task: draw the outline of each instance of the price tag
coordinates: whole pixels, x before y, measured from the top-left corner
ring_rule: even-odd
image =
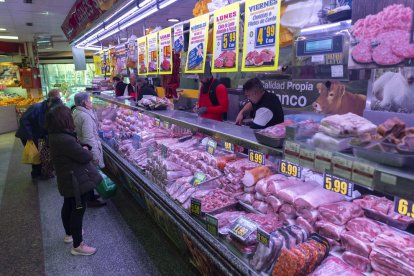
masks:
[[[281,160],[279,164],[279,171],[280,173],[285,175],[294,177],[301,178],[301,174],[302,168],[298,165],[285,160]]]
[[[163,125],[165,129],[169,129],[170,127],[170,122],[166,121],[165,122],[164,120]]]
[[[132,145],[134,148],[135,149],[141,148],[140,147],[141,136],[138,134],[134,133],[132,139]]]
[[[202,215],[201,214],[201,201],[197,199],[193,198],[191,198],[190,210],[191,214],[198,216]]]
[[[206,225],[207,231],[211,234],[216,237],[218,237],[218,227],[219,229],[218,223],[218,219],[215,218],[215,217],[208,214],[206,214]]]
[[[206,180],[207,177],[204,173],[200,172],[196,172],[193,177],[190,183],[194,186],[198,186],[199,185]]]
[[[156,127],[160,127],[160,120],[156,118],[155,121],[155,123]]]
[[[267,247],[269,247],[270,237],[270,235],[262,229],[258,228],[257,231],[257,241],[261,243]]]
[[[325,150],[318,148],[316,148],[315,153],[315,158],[314,167],[320,172],[324,172],[328,170],[331,170],[331,165],[333,153],[330,151]]]
[[[389,174],[382,172],[380,175],[380,181],[386,184],[395,186],[396,184],[397,186],[397,177],[394,175]]]
[[[139,119],[143,119],[143,113],[141,112],[138,113]]]
[[[163,145],[161,145],[161,154],[164,159],[168,158],[168,150],[167,146]]]
[[[224,144],[224,148],[225,150],[233,153],[234,151],[234,146],[233,144],[229,142],[225,142]]]
[[[257,225],[253,222],[246,218],[242,216],[241,216],[231,225],[230,229],[230,233],[241,240],[245,240],[252,233],[257,229]]]
[[[155,153],[155,148],[153,146],[149,146],[147,149],[147,158],[152,158],[154,151]]]
[[[353,162],[352,181],[353,181],[359,184],[369,187],[373,187],[374,183],[375,170],[376,170],[374,166],[369,164],[364,161],[355,161]]]
[[[395,197],[394,200],[394,211],[399,214],[405,216],[409,217],[414,219],[414,202],[412,201],[411,201],[397,197]]]
[[[342,78],[344,75],[344,70],[343,65],[332,65],[331,68],[331,76],[333,77]]]
[[[277,25],[273,24],[271,25],[263,26],[256,29],[256,47],[258,47],[271,46],[275,44],[276,38],[275,40],[276,30],[276,26]]]
[[[265,163],[265,157],[263,153],[257,151],[251,150],[249,148],[248,153],[249,157],[249,161],[260,164],[260,165],[264,165]]]
[[[223,35],[222,42],[222,50],[234,50],[236,47],[236,32],[232,32],[228,33],[224,33]]]
[[[300,161],[299,163],[300,165],[309,169],[314,169],[315,155],[315,150],[312,149],[302,148],[300,150]]]
[[[332,159],[333,170],[333,174],[342,177],[346,179],[351,179],[352,175],[353,160],[349,159],[350,158],[342,154],[335,154]]]
[[[217,147],[217,142],[215,140],[211,139],[209,139],[207,143],[206,150],[209,154],[214,155],[215,151]]]
[[[300,149],[300,144],[292,141],[286,140],[284,146],[284,159],[286,159],[288,161],[295,163],[299,163]]]
[[[324,176],[324,186],[323,184],[324,189],[338,193],[346,196],[351,197],[353,196],[354,184],[351,182],[335,176],[330,175],[325,173]]]

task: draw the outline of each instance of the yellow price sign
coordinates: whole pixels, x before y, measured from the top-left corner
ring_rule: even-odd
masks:
[[[217,147],[217,142],[215,140],[211,139],[209,139],[207,143],[207,147],[206,149],[209,154],[214,155],[215,151]]]
[[[263,153],[257,151],[251,150],[249,148],[248,155],[249,157],[249,161],[260,164],[260,165],[264,165],[265,163],[265,157]]]
[[[192,198],[191,197],[191,201],[190,210],[191,214],[199,216],[201,215],[201,203],[198,199]]]
[[[268,247],[269,246],[270,236],[269,234],[262,230],[263,229],[258,228],[257,231],[257,241]]]
[[[354,185],[353,183],[335,176],[333,176],[329,174],[325,174],[324,177],[324,185],[323,187],[327,190],[341,194],[347,196],[352,197],[353,193]]]
[[[414,218],[414,202],[412,201],[411,201],[397,197],[395,197],[394,200],[394,211],[399,214],[405,216],[409,217]]]
[[[279,171],[280,173],[285,175],[294,177],[301,178],[301,174],[302,168],[298,165],[291,162],[285,160],[281,160],[279,164]]]
[[[160,120],[159,119],[155,119],[155,125],[158,127],[160,127]]]
[[[275,36],[276,34],[276,26],[277,25],[273,24],[271,25],[263,26],[256,29],[256,47],[274,45],[276,40]]]
[[[222,50],[224,50],[235,49],[236,45],[236,32],[229,32],[231,33],[227,33],[223,34],[222,45]]]
[[[208,232],[214,236],[218,237],[218,219],[213,216],[206,214],[206,227]]]
[[[242,216],[241,216],[231,225],[230,229],[230,233],[235,236],[239,239],[244,240],[252,233],[257,229],[257,225],[253,222],[246,218]]]
[[[168,121],[164,121],[163,124],[163,125],[165,129],[169,129],[170,127],[170,123]]]
[[[233,144],[229,142],[225,142],[224,145],[224,149],[231,152],[234,152],[234,146]]]

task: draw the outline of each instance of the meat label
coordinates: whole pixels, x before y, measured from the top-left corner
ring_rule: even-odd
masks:
[[[241,240],[245,240],[257,229],[257,225],[253,222],[246,218],[242,216],[240,216],[232,225],[230,228],[230,233],[234,236]]]
[[[225,7],[214,12],[213,47],[213,59],[212,72],[237,72],[238,70],[239,37],[239,24],[240,10],[239,3],[235,3]]]
[[[257,231],[257,241],[261,243],[267,247],[269,247],[270,237],[270,235],[260,228],[258,228]]]
[[[414,218],[414,202],[412,201],[411,201],[397,197],[395,197],[394,200],[394,211],[399,214],[405,216],[409,217]]]
[[[172,41],[171,28],[167,28],[165,29],[160,31],[159,34],[159,64],[158,66],[159,70],[159,74],[172,74]]]
[[[158,73],[158,33],[152,33],[154,34],[149,34],[147,37],[147,65],[148,73],[150,74],[154,74]]]
[[[207,177],[204,173],[200,172],[196,172],[193,177],[190,183],[194,186],[198,186],[199,185],[206,180]]]
[[[323,150],[325,149],[316,148],[315,151],[315,160],[314,165],[315,169],[319,171],[320,172],[324,172],[331,169],[331,163],[333,154],[331,151]]]
[[[278,69],[279,46],[280,12],[281,0],[246,0],[245,5],[244,36],[242,67],[242,71],[274,71]]]
[[[147,37],[145,36],[137,39],[138,49],[138,75],[147,75]]]
[[[185,73],[203,73],[205,68],[205,63],[207,51],[207,43],[209,23],[209,16],[210,15],[206,14],[190,20],[190,34],[186,68]]]
[[[335,176],[330,175],[325,173],[324,176],[324,181],[323,188],[327,190],[341,194],[346,196],[351,197],[353,196],[354,184],[351,182]]]

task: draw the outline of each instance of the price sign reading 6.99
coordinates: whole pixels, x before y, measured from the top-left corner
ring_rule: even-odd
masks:
[[[325,174],[324,177],[324,185],[323,187],[327,190],[342,194],[343,195],[347,196],[352,197],[353,193],[354,185],[353,183],[343,179],[333,176],[329,174]]]
[[[222,43],[222,50],[234,50],[236,47],[236,32],[229,32],[231,33],[227,33],[223,34]]]
[[[272,24],[272,25],[263,26],[256,29],[256,47],[266,46],[270,46],[275,44],[276,38],[275,40],[276,34],[276,25]]]
[[[249,161],[260,164],[260,165],[264,165],[265,163],[265,158],[264,154],[257,151],[251,150],[249,149],[248,153],[249,159]]]
[[[405,216],[409,217],[414,218],[414,202],[412,201],[411,201],[397,197],[395,197],[394,202],[394,211],[399,214]]]
[[[302,169],[299,165],[289,162],[290,161],[281,160],[280,163],[279,167],[279,171],[280,173],[285,175],[294,177],[301,178],[301,173]]]

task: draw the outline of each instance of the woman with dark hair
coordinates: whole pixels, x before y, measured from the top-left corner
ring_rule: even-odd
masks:
[[[70,108],[63,105],[59,105],[53,109],[47,114],[46,121],[46,126],[49,133],[49,144],[52,162],[54,166],[58,185],[59,192],[64,198],[61,214],[63,224],[66,234],[64,238],[64,243],[69,243],[73,242],[73,247],[70,254],[77,255],[91,255],[95,253],[97,249],[84,244],[82,236],[82,222],[86,207],[86,198],[89,192],[95,188],[102,180],[102,178],[95,166],[92,164],[93,156],[88,146],[82,146],[78,141],[74,131],[75,127]]]

